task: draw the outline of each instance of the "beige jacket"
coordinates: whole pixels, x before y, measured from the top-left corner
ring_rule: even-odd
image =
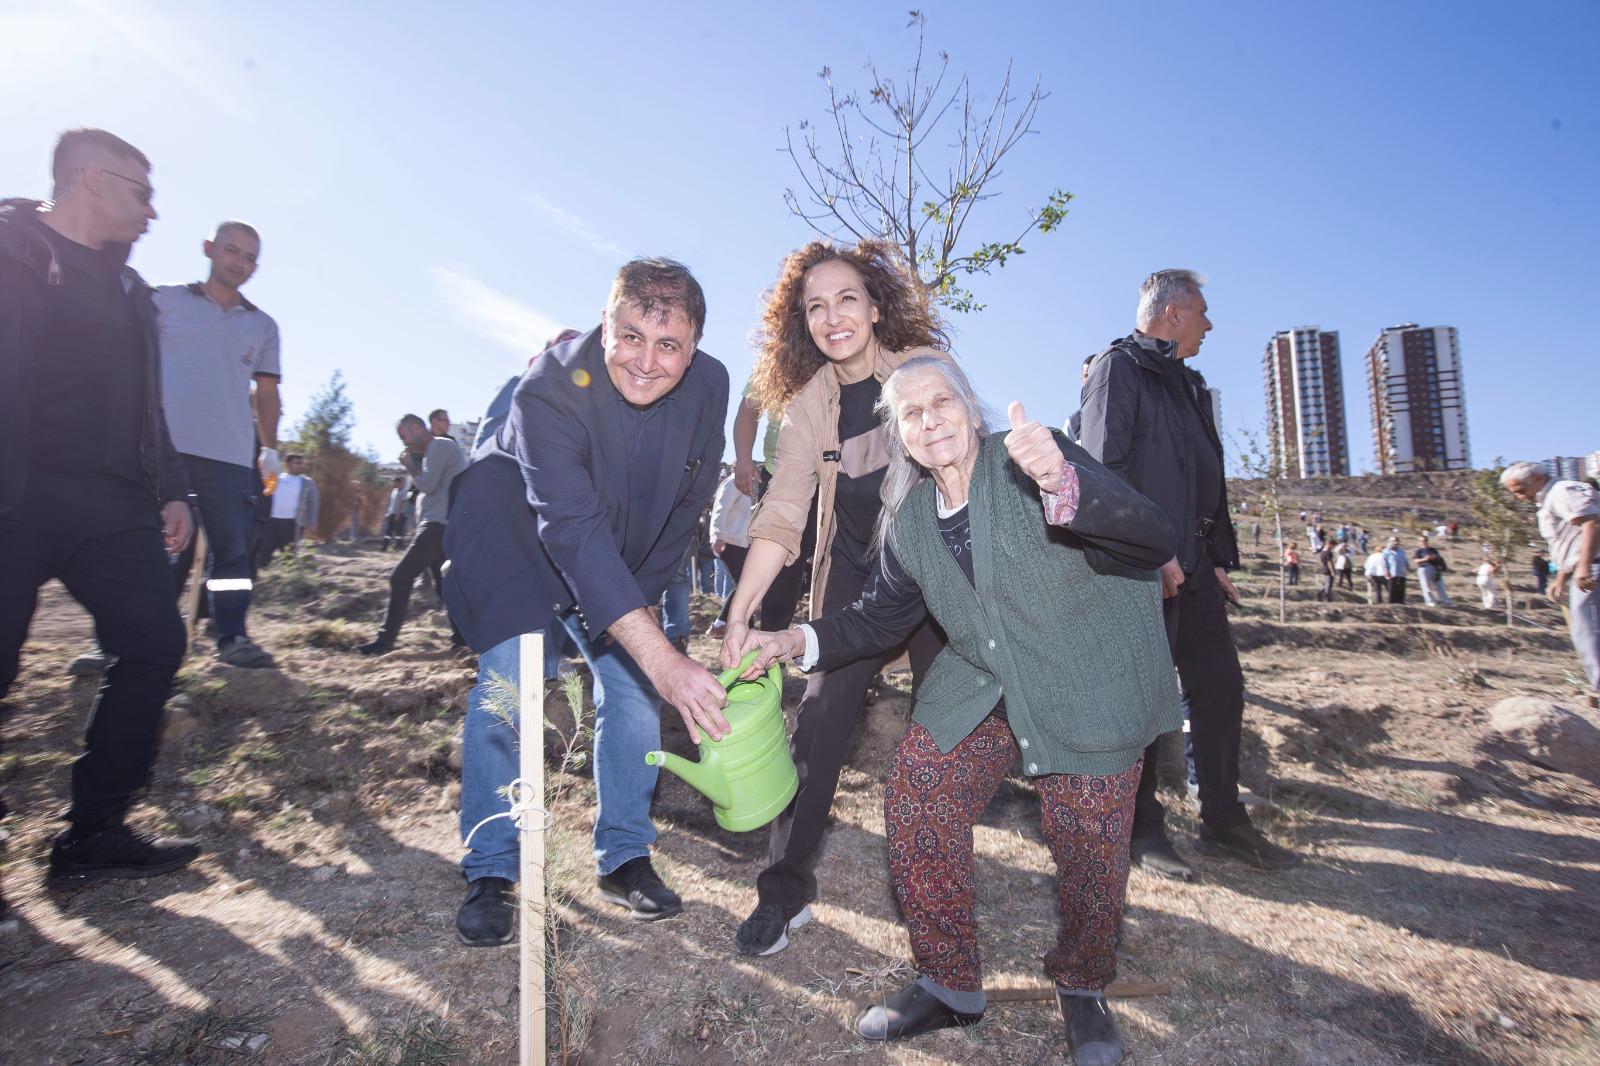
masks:
[[[836,483],[840,462],[823,460],[824,451],[838,454],[841,446],[838,429],[840,386],[831,366],[822,367],[791,399],[785,411],[778,436],[776,468],[769,485],[755,509],[749,529],[749,538],[771,540],[783,546],[787,563],[793,563],[798,556],[813,497],[818,501],[818,525],[809,603],[809,618],[820,617],[821,597],[831,563],[831,544],[836,529],[834,506]],[[954,362],[949,354],[932,348],[916,348],[897,353],[881,353],[873,374],[880,383],[911,357],[926,355]]]

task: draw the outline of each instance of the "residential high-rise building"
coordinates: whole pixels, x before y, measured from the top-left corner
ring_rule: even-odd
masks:
[[[1570,457],[1556,456],[1551,459],[1543,461],[1541,465],[1552,479],[1559,480],[1582,480],[1586,475],[1586,461],[1584,457]]]
[[[1584,476],[1600,479],[1600,449],[1585,456],[1584,463]]]
[[[1374,454],[1380,473],[1389,474],[1436,470],[1471,469],[1471,464],[1462,367],[1456,328],[1448,326],[1426,327],[1410,322],[1383,330],[1366,354],[1366,367],[1374,437]]]
[[[1310,326],[1277,332],[1265,347],[1263,362],[1270,444],[1274,464],[1284,477],[1349,476],[1349,456],[1338,333]]]

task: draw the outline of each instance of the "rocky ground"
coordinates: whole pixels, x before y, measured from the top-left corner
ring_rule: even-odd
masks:
[[[0,1061],[7,1063],[502,1063],[516,1060],[517,950],[458,948],[451,923],[460,895],[455,748],[472,662],[450,655],[447,628],[425,592],[396,654],[369,661],[351,650],[372,633],[390,556],[365,546],[324,548],[272,569],[263,582],[253,626],[281,669],[243,672],[195,655],[184,669],[140,826],[199,837],[207,854],[176,876],[57,892],[43,886],[44,862],[94,688],[62,670],[88,639],[87,619],[59,588],[47,589],[7,712],[0,781],[14,810],[4,888],[20,919],[0,940]],[[1600,763],[1563,763],[1547,735],[1497,733],[1490,709],[1520,694],[1581,707],[1574,658],[1553,607],[1534,607],[1516,630],[1479,608],[1368,607],[1349,592],[1324,605],[1302,584],[1280,625],[1267,555],[1251,556],[1236,624],[1249,686],[1243,780],[1267,802],[1257,820],[1308,861],[1273,876],[1197,855],[1200,883],[1180,885],[1132,876],[1121,975],[1170,985],[1168,994],[1119,1002],[1134,1064],[1581,1064],[1600,1060]],[[732,953],[733,929],[750,909],[765,838],[720,831],[701,797],[668,775],[658,792],[659,867],[688,903],[681,919],[639,926],[595,897],[588,855],[591,780],[553,767],[549,875],[558,920],[551,1061],[649,1064],[857,1061],[968,1064],[1062,1063],[1066,1057],[1051,1002],[997,1002],[980,1025],[887,1048],[863,1044],[849,1030],[859,1004],[906,981],[908,952],[886,883],[879,781],[910,712],[901,677],[884,681],[855,738],[821,865],[818,919],[773,960],[749,961]],[[1050,873],[1032,788],[1019,778],[1004,786],[977,832],[983,948],[992,986],[1038,985],[1040,950],[1053,931]],[[1381,487],[1348,504],[1375,522],[1400,524],[1415,504]],[[567,699],[554,693],[546,742],[553,759],[573,725]],[[1196,826],[1177,779],[1168,799],[1181,848]],[[711,664],[716,646],[700,636],[691,651]],[[672,728],[668,746],[687,754],[688,739]]]

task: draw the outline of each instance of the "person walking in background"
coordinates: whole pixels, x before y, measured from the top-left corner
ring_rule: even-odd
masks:
[[[448,438],[453,440],[451,420],[447,410],[441,408],[431,411],[428,417],[428,427],[434,438]]]
[[[1388,579],[1389,599],[1392,604],[1404,604],[1406,599],[1407,574],[1409,566],[1406,554],[1400,544],[1398,536],[1391,536],[1383,553],[1385,568]]]
[[[1362,527],[1357,537],[1357,545],[1359,553],[1364,555],[1368,552],[1370,537],[1368,530],[1364,527]]]
[[[1333,564],[1333,548],[1325,541],[1316,553],[1321,581],[1317,595],[1319,601],[1331,602],[1333,598],[1334,577]]]
[[[252,597],[251,535],[260,474],[269,484],[281,474],[276,442],[280,409],[278,386],[281,375],[279,330],[274,320],[244,297],[240,290],[255,274],[261,249],[261,237],[251,225],[225,220],[201,246],[210,264],[206,281],[157,287],[155,294],[163,362],[162,397],[175,447],[188,472],[207,545],[205,576],[209,613],[216,630],[216,655],[221,662],[255,669],[274,665],[271,656],[248,638],[246,620]],[[172,574],[179,596],[190,574],[190,551],[177,558]]]
[[[41,586],[55,578],[92,617],[100,645],[111,660],[90,709],[83,747],[72,763],[68,826],[52,843],[48,874],[55,883],[167,875],[191,862],[201,851],[193,841],[161,838],[128,828],[124,819],[156,760],[163,711],[186,648],[168,557],[185,549],[193,529],[186,472],[172,445],[162,404],[160,350],[152,289],[126,264],[129,251],[155,218],[149,159],[135,147],[105,130],[77,129],[61,134],[52,159],[53,201],[0,200],[0,477],[0,700],[13,689]]]
[[[1449,569],[1443,557],[1430,543],[1428,535],[1420,535],[1413,561],[1416,565],[1425,605],[1454,605],[1444,586],[1444,575]]]
[[[1257,520],[1253,520],[1251,524],[1251,530],[1254,547],[1259,547],[1261,538],[1261,523]]]
[[[1286,585],[1291,586],[1298,586],[1300,557],[1297,542],[1290,542],[1283,553],[1282,560],[1286,573]]]
[[[1497,600],[1495,584],[1498,567],[1490,559],[1484,559],[1477,568],[1475,582],[1480,590],[1481,605],[1486,609],[1495,609]]]
[[[800,558],[808,524],[818,525],[809,607],[811,618],[859,599],[872,568],[872,533],[882,508],[880,491],[888,461],[885,432],[876,411],[885,379],[909,358],[923,353],[947,360],[946,338],[910,265],[902,262],[894,245],[871,240],[846,248],[815,240],[787,256],[766,301],[752,395],[770,417],[783,412],[775,474],[754,510],[749,530],[750,546],[728,611],[721,656],[725,668],[738,663],[751,617],[783,568]],[[868,688],[886,657],[856,661],[808,678],[790,747],[800,776],[799,792],[769,830],[767,863],[756,879],[756,905],[735,933],[736,950],[747,956],[772,955],[788,946],[787,932],[807,922],[818,888],[812,865],[831,811],[840,771],[866,702]],[[943,644],[932,623],[923,623],[909,638],[914,692]]]
[[[466,457],[455,439],[431,433],[428,424],[415,414],[407,414],[397,422],[396,432],[405,446],[400,459],[421,494],[418,526],[410,544],[390,575],[390,598],[381,628],[374,640],[357,648],[364,655],[382,655],[392,651],[405,619],[414,583],[425,569],[431,569],[436,576],[445,557],[443,543],[448,515],[450,485],[466,467]]]
[[[382,529],[382,550],[386,551],[402,543],[404,539],[408,506],[405,476],[395,476],[392,481],[392,486],[388,497]]]
[[[1549,562],[1544,552],[1536,549],[1533,554],[1531,561],[1531,574],[1534,580],[1538,595],[1542,597],[1546,595],[1549,573]]]
[[[1334,560],[1334,568],[1337,587],[1353,590],[1353,562],[1350,550],[1350,545],[1347,540],[1341,540],[1335,547]]]
[[[701,517],[697,530],[693,548],[695,575],[695,587],[701,595],[709,596],[714,593],[715,555],[710,529],[711,506],[709,504]]]
[[[740,489],[738,476],[731,472],[719,486],[711,511],[709,531],[712,542],[712,550],[719,562],[728,572],[730,584],[726,591],[719,590],[724,600],[722,611],[712,624],[710,632],[718,635],[725,628],[732,592],[741,574],[749,545],[749,528],[752,506],[751,498]]]
[[[1147,277],[1141,285],[1134,333],[1111,344],[1093,363],[1083,394],[1082,447],[1160,507],[1173,529],[1172,559],[1162,568],[1164,617],[1169,644],[1190,709],[1190,731],[1199,786],[1200,828],[1195,845],[1205,853],[1224,855],[1262,869],[1279,869],[1298,863],[1298,856],[1270,841],[1254,827],[1239,794],[1239,757],[1244,709],[1244,681],[1226,607],[1240,600],[1228,571],[1239,566],[1238,546],[1228,507],[1223,449],[1205,379],[1187,365],[1199,352],[1211,326],[1200,274],[1189,270],[1161,270]],[[1164,809],[1157,797],[1156,746],[1146,748],[1135,809],[1131,852],[1134,863],[1159,876],[1190,880],[1196,875],[1167,835]]]
[[[277,552],[286,548],[292,551],[302,529],[315,523],[315,484],[304,472],[304,458],[296,453],[285,458],[286,473],[278,477],[274,492],[269,497],[271,507],[266,534],[259,542],[256,564],[258,568],[265,568]]]
[[[1364,573],[1368,581],[1369,597],[1368,604],[1380,604],[1384,602],[1388,588],[1388,573],[1382,550],[1375,550],[1366,557],[1364,564]]]
[[[1584,481],[1550,479],[1536,463],[1514,463],[1501,474],[1502,485],[1521,499],[1537,505],[1538,527],[1547,544],[1556,576],[1546,596],[1557,605],[1565,600],[1570,635],[1592,689],[1600,692],[1600,597],[1595,590],[1600,579],[1600,491]]]

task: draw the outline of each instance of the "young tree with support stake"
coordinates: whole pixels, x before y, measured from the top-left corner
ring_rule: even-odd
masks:
[[[870,87],[863,92],[840,92],[827,66],[818,74],[827,87],[830,125],[799,122],[800,142],[785,128],[785,149],[800,175],[801,188],[787,188],[784,199],[791,212],[825,237],[880,238],[896,243],[934,300],[957,312],[981,311],[984,307],[960,281],[1005,265],[1011,257],[1026,254],[1021,242],[1035,231],[1049,235],[1064,221],[1072,194],[1056,188],[1010,240],[969,242],[962,239],[974,208],[998,195],[997,183],[1006,157],[1033,129],[1038,107],[1046,97],[1037,81],[1021,99],[1013,95],[1010,66],[993,99],[976,98],[967,74],[951,75],[949,53],[940,51],[934,66],[925,50],[926,15],[913,9],[908,26],[917,28],[916,53],[910,69],[902,78],[887,77],[869,61]],[[949,146],[948,157],[936,150]]]
[[[1280,492],[1282,468],[1277,457],[1262,444],[1262,435],[1259,431],[1247,430],[1241,435],[1232,435],[1236,462],[1241,476],[1254,482],[1254,487],[1245,489],[1254,499],[1262,517],[1271,521],[1278,564],[1278,622],[1286,623],[1286,576],[1283,555],[1284,535],[1282,525],[1283,508]]]
[[[1515,601],[1511,578],[1511,564],[1515,562],[1520,547],[1538,534],[1531,524],[1529,508],[1503,487],[1500,479],[1506,465],[1503,459],[1497,457],[1491,469],[1477,472],[1472,479],[1470,501],[1483,543],[1488,549],[1488,559],[1495,564],[1506,604],[1506,625],[1515,627]]]

